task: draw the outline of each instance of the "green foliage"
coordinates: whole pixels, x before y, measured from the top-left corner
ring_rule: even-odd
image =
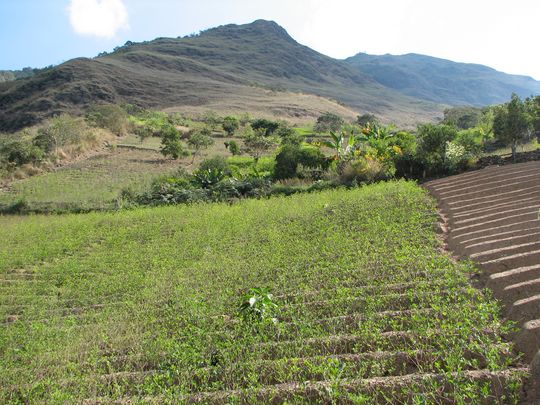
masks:
[[[425,124],[418,127],[417,138],[418,138],[417,155],[419,160],[424,166],[426,174],[433,175],[445,173],[447,168],[445,159],[446,153],[447,143],[453,141],[457,136],[457,131],[455,127],[446,125]]]
[[[480,403],[501,400],[501,393],[516,392],[527,376],[508,369],[495,387],[464,378],[468,369],[504,370],[518,361],[505,337],[510,330],[502,320],[500,305],[487,294],[470,286],[471,265],[453,260],[441,249],[441,242],[433,227],[438,217],[434,201],[415,182],[391,181],[352,190],[337,190],[242,202],[125,210],[113,213],[18,217],[0,216],[0,272],[6,281],[2,288],[2,316],[19,316],[1,328],[0,403],[78,403],[98,398],[102,403],[122,400],[168,402],[193,402],[201,399],[201,393],[218,393],[220,402],[268,403],[276,400],[268,385],[323,381],[328,390],[310,391],[311,397],[286,398],[291,402],[350,402],[346,390],[351,380],[396,377],[401,382],[395,391],[376,384],[358,388],[354,399],[370,403],[407,403],[413,396],[420,403]],[[238,321],[240,303],[272,293],[277,307],[267,305],[268,322]],[[412,385],[398,376],[411,372],[409,366],[421,371],[422,380]],[[211,189],[186,192],[189,199],[199,193],[212,194]],[[254,286],[268,287],[241,298]],[[345,341],[347,352],[341,357],[334,348],[343,349]],[[226,391],[239,396],[235,398],[221,396]]]
[[[259,322],[270,320],[275,323],[277,322],[276,314],[278,306],[274,301],[274,297],[269,288],[261,288],[257,287],[255,288],[251,288],[248,293],[245,294],[239,307],[239,313],[243,320],[250,323]]]
[[[240,147],[236,141],[232,140],[230,141],[224,142],[225,146],[233,156],[236,156],[241,155],[242,152]]]
[[[369,125],[370,124],[379,124],[379,120],[374,114],[366,113],[365,114],[357,116],[356,120],[356,124],[360,126],[361,127],[365,127]]]
[[[193,151],[193,158],[192,162],[194,161],[195,157],[199,154],[201,150],[206,149],[214,144],[214,139],[207,135],[208,131],[203,130],[201,131],[196,131],[188,138],[187,142],[189,146]]]
[[[42,160],[45,154],[43,150],[30,142],[25,140],[15,141],[5,143],[0,146],[0,162],[4,161],[4,164],[15,166],[21,166],[28,163],[36,163]]]
[[[322,115],[318,117],[317,121],[314,127],[314,131],[319,133],[334,132],[339,131],[341,127],[344,123],[344,119],[337,115],[329,112],[327,112]]]
[[[223,119],[222,128],[223,126],[223,128],[229,136],[233,136],[236,130],[240,127],[240,123],[238,119],[232,116],[228,116]]]
[[[173,126],[169,124],[161,129],[162,146],[160,151],[165,157],[169,157],[176,160],[181,157],[189,156],[189,152],[185,149],[185,147],[181,139],[180,132]]]
[[[251,127],[256,131],[262,131],[264,132],[264,136],[269,136],[273,135],[280,126],[280,123],[276,121],[269,120],[267,119],[261,118],[259,119],[253,120],[251,123]]]
[[[531,123],[535,132],[538,133],[540,132],[540,95],[534,97],[530,97],[525,100],[526,108],[530,118]]]
[[[249,155],[253,157],[255,165],[262,155],[266,153],[277,144],[276,140],[271,136],[267,136],[267,132],[264,128],[260,128],[253,131],[247,131],[244,136],[243,143],[244,141],[244,149]]]
[[[208,188],[218,183],[226,177],[224,171],[217,167],[213,167],[211,168],[201,168],[193,173],[193,179],[196,184],[204,188]]]
[[[226,176],[232,176],[232,171],[230,165],[226,158],[222,156],[215,156],[210,158],[203,160],[199,166],[199,170],[212,170],[217,169],[222,172]]]
[[[302,146],[294,144],[286,144],[281,147],[279,152],[276,156],[276,162],[273,177],[278,180],[284,179],[293,178],[298,176],[298,170],[300,165],[305,168],[314,169],[319,169],[320,172],[327,170],[330,163],[330,159],[326,158],[320,149],[310,146]]]
[[[455,107],[444,110],[444,115],[443,124],[453,126],[460,130],[466,130],[475,127],[479,125],[482,118],[483,113],[481,108],[473,107]]]
[[[56,152],[58,148],[69,145],[79,144],[88,131],[86,124],[79,119],[64,114],[50,120],[49,122],[42,127],[38,129],[38,135],[34,140],[34,144],[40,147],[47,153],[54,151]]]
[[[218,125],[222,124],[223,120],[216,112],[212,111],[208,111],[206,112],[205,112],[202,118],[203,122],[207,125],[209,126],[212,131],[216,129]]]
[[[99,104],[91,107],[85,116],[90,125],[107,129],[119,136],[123,136],[127,134],[129,127],[128,113],[118,105],[112,104]]]
[[[517,146],[525,141],[530,134],[531,124],[529,115],[527,113],[525,103],[515,94],[513,94],[510,101],[496,110],[493,126],[494,135],[497,140],[511,146],[512,150],[513,159],[516,159]]]

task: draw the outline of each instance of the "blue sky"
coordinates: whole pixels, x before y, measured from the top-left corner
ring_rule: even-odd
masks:
[[[0,0],[0,69],[18,69],[26,66],[39,67],[59,63],[78,56],[92,57],[103,51],[109,51],[128,40],[137,41],[149,40],[159,37],[178,37],[219,25],[231,23],[247,23],[260,18],[274,20],[284,27],[297,41],[329,56],[344,58],[360,52],[401,54],[412,52],[445,58],[461,62],[481,63],[509,73],[524,74],[540,79],[540,53],[536,51],[539,37],[540,1],[536,0],[334,0],[71,0]]]

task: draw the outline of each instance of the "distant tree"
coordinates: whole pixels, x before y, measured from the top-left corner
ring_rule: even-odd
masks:
[[[478,125],[482,117],[482,109],[474,107],[453,107],[455,108],[446,109],[444,112],[444,118],[442,123],[446,125],[452,125],[461,130],[472,128]]]
[[[361,127],[365,127],[369,124],[379,124],[379,120],[374,114],[366,113],[365,114],[357,116],[356,123],[358,125]]]
[[[262,128],[256,130],[246,131],[244,138],[245,151],[254,159],[254,165],[256,165],[261,156],[275,146],[276,142],[274,138],[266,135],[266,131]]]
[[[314,127],[314,131],[319,133],[328,132],[337,132],[341,127],[344,123],[344,119],[334,113],[326,112],[318,118],[316,123]]]
[[[506,144],[511,146],[513,160],[516,162],[517,146],[525,141],[530,134],[531,126],[530,118],[527,113],[525,104],[516,93],[513,93],[510,102],[498,108],[495,114],[493,125],[493,131],[496,139]]]
[[[241,126],[245,126],[251,122],[253,118],[249,112],[245,112],[240,116],[239,121]]]
[[[174,159],[178,159],[179,157],[188,156],[189,152],[185,148],[181,140],[181,134],[173,125],[169,125],[162,128],[161,136],[162,142],[162,146],[160,150],[163,155],[170,158]]]
[[[241,154],[241,150],[237,142],[233,140],[229,141],[224,143],[225,146],[233,156],[239,155]]]
[[[201,150],[206,149],[214,143],[214,139],[208,136],[209,131],[203,131],[197,131],[191,135],[187,142],[190,147],[193,151],[192,158],[192,164],[195,159],[199,154]]]
[[[239,128],[240,124],[239,120],[235,117],[231,116],[228,116],[223,119],[222,127],[226,132],[228,136],[233,136],[235,131]]]
[[[205,112],[202,119],[205,124],[209,126],[212,131],[214,131],[217,127],[219,125],[222,123],[222,119],[218,116],[216,112],[212,111],[209,111]]]
[[[276,121],[272,121],[267,119],[261,118],[262,119],[257,119],[252,122],[251,126],[255,131],[263,129],[265,133],[265,136],[268,136],[273,135],[276,130],[280,127],[280,123]]]

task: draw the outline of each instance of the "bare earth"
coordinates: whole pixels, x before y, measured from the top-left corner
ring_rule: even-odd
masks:
[[[487,286],[504,305],[506,317],[521,325],[521,330],[515,337],[517,349],[524,353],[524,359],[531,363],[532,381],[523,403],[540,404],[540,161],[512,165],[492,167],[433,181],[426,184],[427,189],[437,198],[445,222],[442,226],[447,235],[448,248],[458,256],[474,260],[482,271],[477,277],[481,286]]]

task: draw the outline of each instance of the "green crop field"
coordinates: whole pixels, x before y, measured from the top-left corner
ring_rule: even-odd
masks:
[[[434,227],[436,216],[434,202],[416,184],[399,181],[379,184],[349,191],[333,191],[264,200],[246,200],[234,205],[218,204],[153,208],[119,212],[60,216],[0,217],[0,309],[3,322],[0,328],[0,403],[129,402],[283,402],[332,402],[380,403],[461,401],[467,403],[512,403],[519,391],[524,372],[502,336],[509,328],[500,322],[498,304],[468,284],[469,265],[455,263],[443,252]],[[239,309],[251,288],[260,287],[273,294],[253,303],[253,308],[266,309],[262,314]]]

